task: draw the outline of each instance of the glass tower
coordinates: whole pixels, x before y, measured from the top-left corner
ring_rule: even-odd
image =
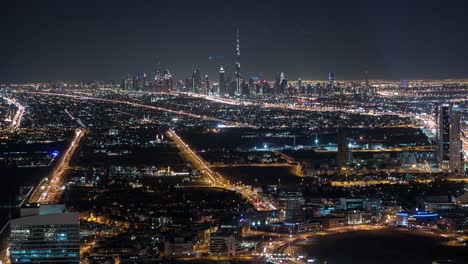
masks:
[[[76,211],[71,213],[65,213],[29,216],[11,220],[10,257],[11,263],[80,263],[79,251],[80,247],[79,232],[79,216]]]

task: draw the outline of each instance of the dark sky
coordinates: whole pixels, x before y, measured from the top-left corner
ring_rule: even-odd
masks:
[[[225,65],[229,74],[233,71],[236,27],[240,28],[241,54],[241,68],[244,77],[256,76],[273,80],[275,72],[284,71],[288,79],[304,78],[325,79],[329,71],[334,71],[336,79],[361,79],[363,70],[368,69],[371,79],[460,78],[468,77],[468,1],[352,1],[296,1],[292,0],[208,1],[199,0],[185,1],[170,0],[158,1],[63,0],[59,1],[39,0],[3,2],[0,7],[0,81],[91,80],[117,80],[129,73],[149,73],[152,77],[159,62],[162,67],[168,67],[178,80],[190,75],[195,67],[215,80],[220,64]]]

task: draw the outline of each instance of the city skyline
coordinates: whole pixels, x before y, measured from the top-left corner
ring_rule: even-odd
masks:
[[[468,3],[457,1],[313,1],[307,0],[167,1],[98,1],[21,0],[8,2],[0,10],[0,153],[0,264],[59,263],[91,264],[112,263],[304,263],[417,264],[465,263],[468,258],[468,113]]]
[[[250,4],[244,1],[218,6],[212,1],[203,1],[197,4],[190,3],[185,6],[166,3],[137,3],[133,7],[122,2],[70,4],[57,1],[47,1],[39,6],[32,2],[26,5],[11,3],[4,9],[0,28],[7,41],[0,43],[0,81],[5,82],[86,80],[118,80],[130,73],[153,74],[158,65],[171,70],[177,80],[182,80],[196,68],[210,76],[216,76],[219,68],[222,64],[228,76],[235,75],[235,39],[236,29],[240,29],[242,41],[242,69],[244,78],[257,77],[271,81],[277,72],[285,72],[289,79],[325,79],[328,72],[335,72],[337,80],[350,79],[363,79],[363,71],[368,70],[370,79],[455,79],[468,77],[468,68],[464,62],[468,55],[465,48],[467,40],[464,26],[468,19],[463,15],[467,4],[457,3],[446,5],[429,1],[406,4],[398,2],[376,4],[363,2],[356,5],[338,1],[332,4],[313,4],[299,1],[294,5],[285,5],[275,1],[267,3],[261,1]]]

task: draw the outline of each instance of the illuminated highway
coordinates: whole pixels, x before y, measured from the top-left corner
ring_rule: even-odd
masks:
[[[257,102],[252,100],[244,99],[237,99],[223,98],[210,95],[206,95],[190,93],[181,93],[188,95],[192,97],[201,98],[211,101],[224,104],[231,105],[255,105],[263,108],[282,109],[297,110],[317,112],[335,112],[358,113],[368,115],[376,116],[389,115],[397,115],[401,117],[414,117],[414,113],[398,112],[387,110],[380,110],[372,109],[368,110],[352,108],[345,108],[342,105],[338,106],[327,106],[316,104],[312,104],[308,106],[305,106],[301,104],[281,103],[271,103]],[[306,98],[310,100],[312,98]]]
[[[372,231],[377,232],[387,230],[391,231],[395,227],[390,226],[376,225],[358,225],[356,226],[347,226],[329,229],[313,232],[294,234],[281,234],[257,231],[249,231],[247,236],[256,236],[273,237],[275,239],[262,243],[263,252],[255,255],[264,257],[269,261],[273,263],[304,263],[305,259],[302,259],[299,254],[295,249],[295,244],[299,243],[311,238],[321,236],[325,236],[349,232],[362,231]],[[398,232],[405,232],[422,236],[441,237],[448,239],[441,244],[447,246],[464,246],[468,236],[461,234],[448,233],[428,228],[416,229],[405,229],[397,228]]]
[[[64,180],[65,172],[68,168],[70,161],[72,157],[79,145],[87,130],[77,129],[76,128],[74,136],[69,146],[64,152],[62,156],[59,160],[56,166],[52,172],[50,177],[42,180],[31,195],[30,202],[31,203],[51,204],[56,203],[59,201],[64,189]]]
[[[15,114],[11,121],[10,127],[13,129],[16,129],[20,127],[23,115],[24,115],[25,107],[19,103],[19,102],[14,99],[9,98],[5,97],[2,96],[2,98],[8,102],[10,104],[14,104],[17,109],[16,113]]]
[[[244,233],[244,239],[250,239],[257,240],[261,237],[263,237],[263,241],[254,255],[259,258],[264,258],[272,263],[304,263],[304,259],[299,258],[299,254],[294,249],[294,244],[308,239],[312,237],[325,236],[349,232],[360,231],[375,231],[384,229],[386,226],[376,225],[360,225],[356,226],[347,226],[335,228],[331,228],[323,230],[303,233],[293,233],[289,234],[285,233],[278,233],[262,231],[251,230]]]
[[[205,115],[199,115],[186,112],[182,111],[173,110],[161,107],[156,106],[148,105],[126,101],[108,99],[93,97],[77,95],[67,94],[54,93],[44,92],[31,92],[34,93],[48,95],[61,97],[65,97],[84,100],[88,100],[104,102],[111,103],[120,104],[124,104],[132,106],[160,111],[181,115],[193,118],[198,119],[213,121],[223,123],[229,126],[236,127],[256,127],[249,124],[246,124],[209,117]]]
[[[264,200],[261,195],[251,190],[249,186],[240,185],[236,185],[231,183],[227,180],[222,177],[219,173],[213,171],[200,156],[193,151],[177,134],[173,130],[169,130],[166,135],[175,142],[180,151],[183,156],[197,168],[202,174],[208,178],[210,184],[214,187],[216,187],[230,190],[234,190],[240,194],[245,198],[259,211],[276,210],[276,207],[270,203]]]

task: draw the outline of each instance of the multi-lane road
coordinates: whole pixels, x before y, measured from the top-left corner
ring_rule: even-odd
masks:
[[[276,210],[276,207],[261,196],[261,194],[257,193],[248,186],[241,185],[237,185],[230,182],[226,179],[220,174],[212,170],[207,164],[194,150],[190,148],[188,144],[184,142],[180,136],[173,130],[169,130],[166,135],[176,144],[180,151],[183,157],[193,165],[200,173],[206,177],[211,185],[215,187],[226,189],[233,190],[240,194],[252,204],[257,210],[262,211]]]
[[[101,98],[81,95],[71,94],[67,94],[44,92],[31,92],[33,93],[61,97],[73,98],[75,99],[86,100],[104,102],[118,104],[123,104],[132,106],[142,108],[160,111],[166,112],[170,113],[189,117],[197,119],[219,122],[229,126],[236,127],[255,127],[251,125],[238,122],[234,122],[206,116],[207,115],[198,115],[183,111],[175,110],[157,106],[149,105],[128,101],[117,100]]]
[[[65,181],[64,177],[65,173],[69,166],[70,161],[72,157],[79,145],[87,130],[80,129],[76,129],[73,138],[71,142],[58,161],[55,167],[51,173],[50,177],[46,178],[41,181],[33,192],[29,201],[31,203],[51,204],[59,202],[62,193],[63,193]]]
[[[25,110],[25,107],[15,99],[2,96],[2,98],[8,102],[10,104],[14,105],[17,109],[17,110],[14,116],[11,121],[10,126],[10,128],[15,129],[19,128],[21,124],[22,118],[24,114]]]

